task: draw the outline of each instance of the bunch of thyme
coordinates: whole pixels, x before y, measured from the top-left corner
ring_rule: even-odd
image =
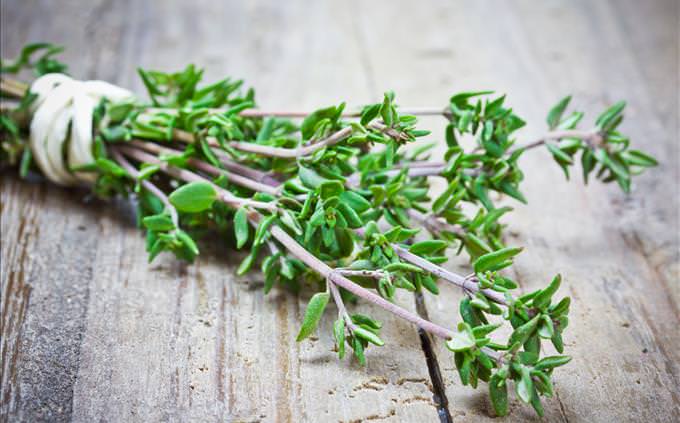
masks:
[[[502,216],[512,208],[496,206],[497,192],[525,203],[520,187],[523,176],[519,160],[526,151],[544,146],[569,178],[570,167],[580,160],[585,183],[593,172],[602,182],[615,181],[628,193],[632,175],[657,164],[653,158],[629,147],[629,139],[617,129],[623,118],[623,101],[606,109],[588,130],[577,129],[584,113],[567,111],[571,97],[559,101],[547,115],[548,132],[534,143],[517,144],[516,132],[526,124],[500,97],[489,91],[456,93],[445,108],[408,110],[397,106],[393,92],[386,93],[382,101],[348,113],[344,103],[307,113],[259,111],[253,89],[244,90],[242,80],[227,79],[201,86],[202,71],[191,65],[176,73],[139,70],[151,102],[135,99],[121,102],[101,101],[94,110],[94,163],[71,170],[97,175],[91,191],[103,198],[119,195],[137,197],[139,226],[145,230],[150,261],[166,250],[190,262],[200,253],[195,239],[208,232],[223,234],[239,248],[250,251],[236,271],[242,275],[258,265],[265,279],[265,294],[275,286],[318,291],[309,302],[296,340],[301,341],[312,334],[331,299],[339,312],[332,331],[340,359],[349,351],[363,365],[368,345],[384,346],[380,334],[382,323],[370,316],[349,311],[347,305],[359,300],[368,301],[445,340],[463,384],[476,387],[480,380],[488,383],[491,401],[498,416],[508,414],[508,383],[512,380],[517,396],[542,415],[540,396],[552,396],[551,372],[571,359],[562,354],[540,358],[542,341],[550,341],[558,353],[564,352],[562,334],[568,324],[569,298],[554,299],[562,280],[559,274],[542,289],[523,294],[514,293],[519,285],[504,272],[522,248],[504,245]],[[21,98],[16,107],[4,108],[0,118],[2,162],[18,166],[22,175],[35,168],[25,134],[34,95],[22,83],[3,78],[2,94]],[[438,281],[458,285],[466,294],[458,306],[462,320],[455,329],[440,326],[404,309],[395,302],[396,290],[439,292]],[[65,66],[51,57],[59,48],[46,44],[28,45],[15,62],[1,65],[3,74],[30,67],[38,74],[65,71]],[[434,144],[405,149],[430,133],[417,128],[417,115],[440,115],[448,121],[444,135],[448,147],[442,161],[434,163],[426,156]],[[442,267],[448,251],[467,255],[474,272],[462,276]],[[443,178],[448,184],[443,192],[433,195],[428,177]],[[514,329],[507,339],[501,340],[491,334],[506,323]]]

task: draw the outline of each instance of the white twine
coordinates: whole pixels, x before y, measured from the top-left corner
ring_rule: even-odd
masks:
[[[30,146],[36,163],[45,176],[52,181],[61,185],[74,185],[79,183],[92,184],[96,178],[95,174],[83,172],[73,172],[69,169],[89,164],[95,161],[92,151],[93,143],[93,111],[102,97],[114,101],[119,101],[131,98],[133,94],[127,90],[103,81],[77,81],[63,74],[51,73],[38,78],[31,86],[30,91],[38,96],[32,106],[33,117],[30,126]]]

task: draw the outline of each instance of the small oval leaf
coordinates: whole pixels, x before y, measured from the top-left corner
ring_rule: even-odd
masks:
[[[320,319],[329,300],[330,296],[329,292],[322,292],[314,295],[308,304],[303,321],[302,325],[296,339],[297,342],[303,340],[311,334],[317,326]]]
[[[181,212],[196,213],[209,209],[217,198],[217,193],[212,184],[205,182],[192,182],[182,186],[173,192],[169,197],[170,202]]]

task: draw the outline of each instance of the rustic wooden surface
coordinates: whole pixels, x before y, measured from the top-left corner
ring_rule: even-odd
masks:
[[[560,292],[573,297],[572,324],[564,338],[574,362],[555,373],[556,397],[545,402],[547,421],[676,421],[680,420],[679,241],[679,6],[677,1],[580,1],[373,2],[59,1],[1,1],[2,56],[13,56],[26,41],[45,40],[69,46],[65,56],[75,76],[104,79],[141,91],[135,66],[174,70],[190,61],[205,66],[208,78],[237,75],[258,88],[259,101],[263,107],[311,108],[347,100],[357,105],[376,100],[384,89],[395,89],[402,105],[443,105],[455,90],[491,88],[508,93],[512,105],[531,124],[523,133],[528,140],[542,132],[545,110],[565,93],[574,93],[576,104],[591,114],[621,98],[629,100],[625,129],[639,145],[661,159],[661,166],[638,178],[632,196],[624,196],[616,187],[593,184],[584,189],[578,174],[568,183],[543,151],[527,154],[525,191],[531,206],[519,206],[509,220],[513,242],[528,247],[515,268],[524,290],[540,286],[559,270],[567,280]],[[4,172],[1,187],[2,268],[0,421],[438,421],[426,360],[414,328],[379,311],[371,311],[385,320],[387,347],[370,351],[367,368],[335,360],[329,330],[331,319],[324,320],[318,338],[298,344],[294,340],[306,299],[279,290],[263,298],[259,276],[234,277],[233,270],[240,257],[215,241],[195,265],[180,264],[167,255],[147,266],[143,240],[133,224],[133,213],[125,203],[103,204],[48,184],[24,182]],[[437,341],[434,346],[445,379],[448,410],[454,421],[484,421],[492,415],[484,387],[476,392],[459,384],[450,355]],[[453,326],[459,292],[445,286],[439,298],[425,297],[432,319]],[[531,410],[513,401],[507,422],[533,419]],[[441,134],[442,121],[428,118],[423,123]],[[413,296],[402,295],[403,304],[414,308]]]

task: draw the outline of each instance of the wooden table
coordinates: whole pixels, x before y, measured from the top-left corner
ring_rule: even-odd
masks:
[[[661,159],[661,166],[636,179],[632,195],[623,195],[616,186],[583,185],[578,172],[569,183],[543,150],[525,156],[527,206],[515,205],[508,244],[527,246],[514,270],[525,292],[546,283],[558,270],[567,279],[560,292],[573,298],[572,319],[565,340],[574,362],[555,372],[556,396],[546,401],[546,421],[676,421],[680,418],[679,241],[678,92],[679,1],[556,2],[504,1],[361,2],[73,1],[46,2],[2,1],[2,56],[14,56],[26,41],[46,40],[69,47],[64,56],[76,77],[105,79],[142,92],[136,66],[176,71],[190,61],[205,67],[209,81],[228,74],[257,86],[260,105],[267,108],[311,109],[347,100],[354,106],[377,100],[385,89],[395,89],[401,105],[443,106],[454,91],[491,88],[508,94],[510,103],[530,124],[521,134],[527,141],[543,132],[545,111],[562,96],[572,92],[576,106],[588,112],[586,125],[606,106],[621,98],[629,101],[624,129],[636,144]],[[438,340],[432,345],[444,378],[447,406],[436,405],[424,354],[415,328],[380,311],[370,311],[384,320],[387,347],[371,349],[365,369],[350,361],[339,362],[331,350],[331,312],[322,322],[318,337],[298,344],[294,339],[307,298],[279,290],[264,297],[260,275],[233,276],[241,255],[212,240],[194,266],[181,263],[166,254],[148,266],[142,237],[127,203],[88,201],[84,193],[23,181],[6,172],[2,175],[2,281],[0,421],[435,421],[448,412],[454,421],[487,421],[491,413],[485,386],[476,391],[460,385],[449,354]],[[460,292],[443,286],[441,296],[424,298],[433,320],[454,327]],[[533,412],[513,399],[509,421],[531,420]],[[436,119],[422,120],[440,141],[444,122]],[[401,295],[402,304],[414,308],[413,295]]]

